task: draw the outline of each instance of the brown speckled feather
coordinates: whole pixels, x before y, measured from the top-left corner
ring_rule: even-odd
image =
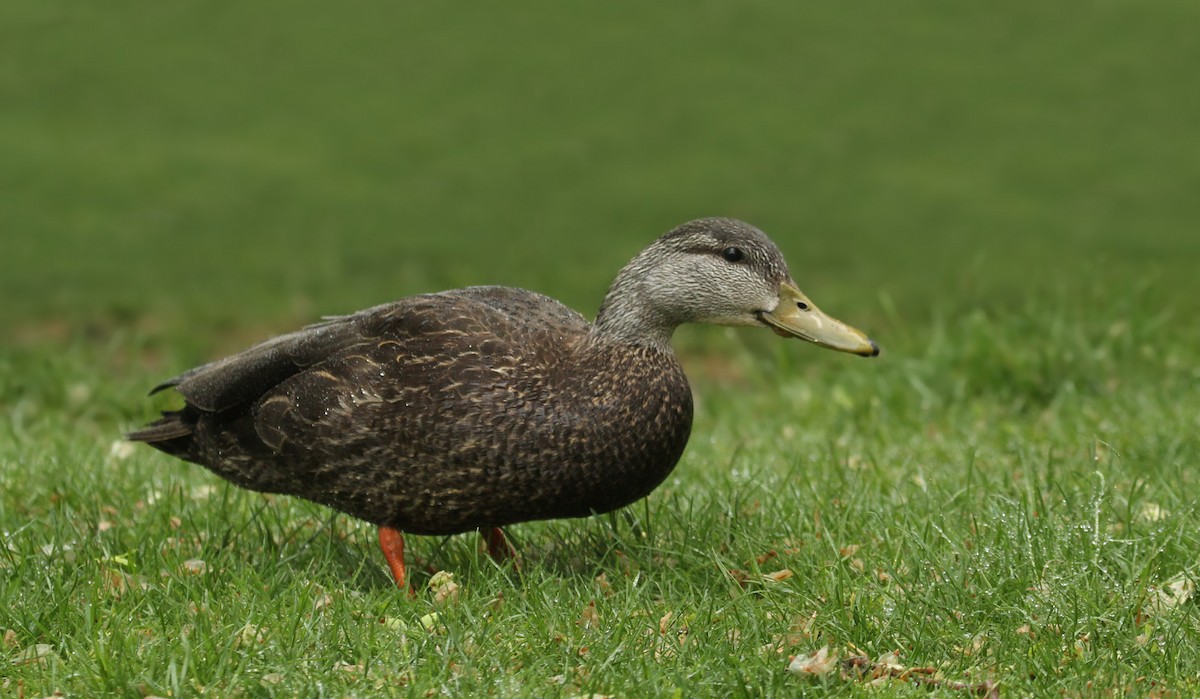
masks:
[[[686,378],[669,349],[602,341],[579,314],[541,294],[504,287],[477,287],[410,298],[326,321],[186,373],[160,387],[174,386],[187,399],[187,407],[130,436],[206,467],[237,484],[254,490],[301,496],[375,523],[413,533],[446,534],[531,520],[580,516],[609,511],[644,497],[667,476],[680,457],[691,429],[692,401]]]

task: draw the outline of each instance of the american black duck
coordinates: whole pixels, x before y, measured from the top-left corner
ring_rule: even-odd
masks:
[[[550,297],[520,289],[487,285],[410,297],[345,316],[334,317],[169,379],[151,392],[174,387],[186,404],[127,437],[202,466],[245,489],[303,497],[377,524],[382,549],[398,585],[406,585],[402,532],[439,535],[481,530],[495,558],[511,552],[499,527],[531,520],[578,517],[611,511],[645,497],[670,473],[683,452],[692,424],[691,388],[669,343],[676,326],[691,322],[768,327],[781,336],[800,338],[828,348],[872,357],[880,351],[864,334],[822,313],[793,283],[781,252],[761,231],[736,219],[712,218],[687,222],[659,238],[619,271],[593,323]]]

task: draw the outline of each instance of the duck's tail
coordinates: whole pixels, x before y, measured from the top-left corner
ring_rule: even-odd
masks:
[[[129,441],[147,443],[155,448],[178,457],[188,459],[192,448],[192,439],[197,421],[197,411],[188,406],[181,410],[175,411],[164,411],[159,419],[141,428],[131,431],[123,436]]]
[[[183,411],[169,411],[164,413],[161,418],[141,428],[132,431],[124,435],[125,439],[129,441],[152,443],[174,439],[191,435],[194,426],[182,418]]]

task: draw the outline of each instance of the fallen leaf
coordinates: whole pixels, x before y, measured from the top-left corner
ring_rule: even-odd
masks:
[[[234,640],[235,647],[247,646],[253,644],[261,644],[265,642],[267,628],[257,626],[250,624],[246,624],[239,630],[237,635]]]
[[[687,625],[682,625],[677,628],[673,639],[668,633],[672,628],[672,622],[675,616],[674,612],[668,612],[659,619],[659,637],[655,644],[654,657],[656,661],[673,657],[677,654],[677,648],[683,646],[687,641],[689,631]]]
[[[788,666],[789,671],[798,674],[806,674],[819,676],[827,674],[837,668],[837,653],[831,653],[828,646],[824,646],[813,654],[793,657]]]
[[[669,626],[671,620],[674,616],[674,613],[669,611],[660,618],[659,623],[659,631],[660,635],[665,635]]]
[[[267,684],[275,685],[281,683],[285,677],[280,673],[267,673],[260,678],[260,682]]]
[[[793,616],[789,625],[786,639],[791,646],[799,646],[804,642],[811,639],[813,627],[817,619],[817,612],[814,611],[807,615],[801,614]]]
[[[776,582],[781,582],[793,577],[793,572],[789,569],[783,569],[769,573],[763,575],[764,579]]]
[[[439,619],[439,616],[437,612],[432,612],[421,617],[420,622],[423,628],[427,631],[433,631],[436,626]]]
[[[1139,521],[1148,522],[1158,522],[1170,516],[1170,512],[1159,505],[1155,503],[1146,502],[1142,504],[1138,511],[1137,517]]]
[[[856,681],[873,688],[890,683],[901,682],[932,689],[945,689],[993,699],[999,699],[999,685],[991,681],[975,683],[945,679],[936,667],[924,666],[909,667],[900,663],[899,653],[895,651],[884,653],[874,662],[860,649],[850,644],[850,654],[838,660],[837,654],[824,647],[815,654],[792,658],[788,669],[799,674],[823,675],[840,668],[839,679],[846,681]]]
[[[600,620],[594,601],[591,601],[582,611],[579,619],[575,624],[586,630],[598,627]]]
[[[14,665],[19,665],[39,663],[44,663],[57,659],[53,646],[49,644],[36,644],[27,647],[17,654],[10,662]]]
[[[434,594],[434,603],[439,605],[456,600],[459,593],[459,585],[454,582],[452,573],[445,571],[440,571],[433,575],[429,582],[429,586]]]
[[[81,383],[77,383],[70,386],[67,393],[68,401],[73,405],[77,406],[87,402],[90,398],[92,394],[91,388],[87,384]]]
[[[989,639],[985,632],[979,632],[972,637],[966,647],[955,647],[955,649],[967,656],[975,655],[981,651],[986,645]]]
[[[208,566],[206,562],[200,559],[188,559],[182,563],[182,567],[186,573],[197,575],[201,575],[208,572]]]
[[[16,647],[19,643],[16,631],[12,629],[5,629],[3,636],[3,645],[6,647]]]
[[[314,600],[314,611],[320,611],[332,605],[335,599],[329,594],[321,594]]]
[[[1143,615],[1152,616],[1162,616],[1177,608],[1190,600],[1196,595],[1196,583],[1184,575],[1180,575],[1161,586],[1149,588],[1147,602],[1142,611]]]
[[[124,440],[116,440],[110,444],[109,456],[119,461],[123,461],[131,456],[135,453],[135,445],[131,442]]]
[[[839,554],[842,559],[847,559],[853,556],[862,546],[858,544],[852,544],[839,548]]]
[[[896,651],[890,651],[881,655],[876,661],[876,665],[882,668],[889,670],[904,671],[904,666],[899,663],[899,653]]]
[[[72,544],[49,543],[42,546],[41,550],[44,555],[50,558],[57,558],[66,563],[71,563],[75,561],[76,553]]]
[[[756,558],[756,563],[761,566],[773,558],[777,557],[778,553],[774,550],[770,550],[765,553],[761,555]]]
[[[136,585],[135,579],[130,575],[121,571],[113,570],[108,570],[104,576],[103,581],[105,590],[115,597],[119,598],[125,594],[130,588]]]

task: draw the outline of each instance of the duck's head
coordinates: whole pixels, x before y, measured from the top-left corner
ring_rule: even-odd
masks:
[[[597,328],[635,342],[666,343],[676,326],[685,323],[706,323],[737,326],[767,326],[781,336],[799,338],[827,348],[865,356],[878,356],[879,347],[860,331],[825,314],[800,291],[790,275],[782,253],[764,233],[744,222],[723,218],[705,218],[685,223],[659,238],[623,268],[610,289],[596,321]]]

